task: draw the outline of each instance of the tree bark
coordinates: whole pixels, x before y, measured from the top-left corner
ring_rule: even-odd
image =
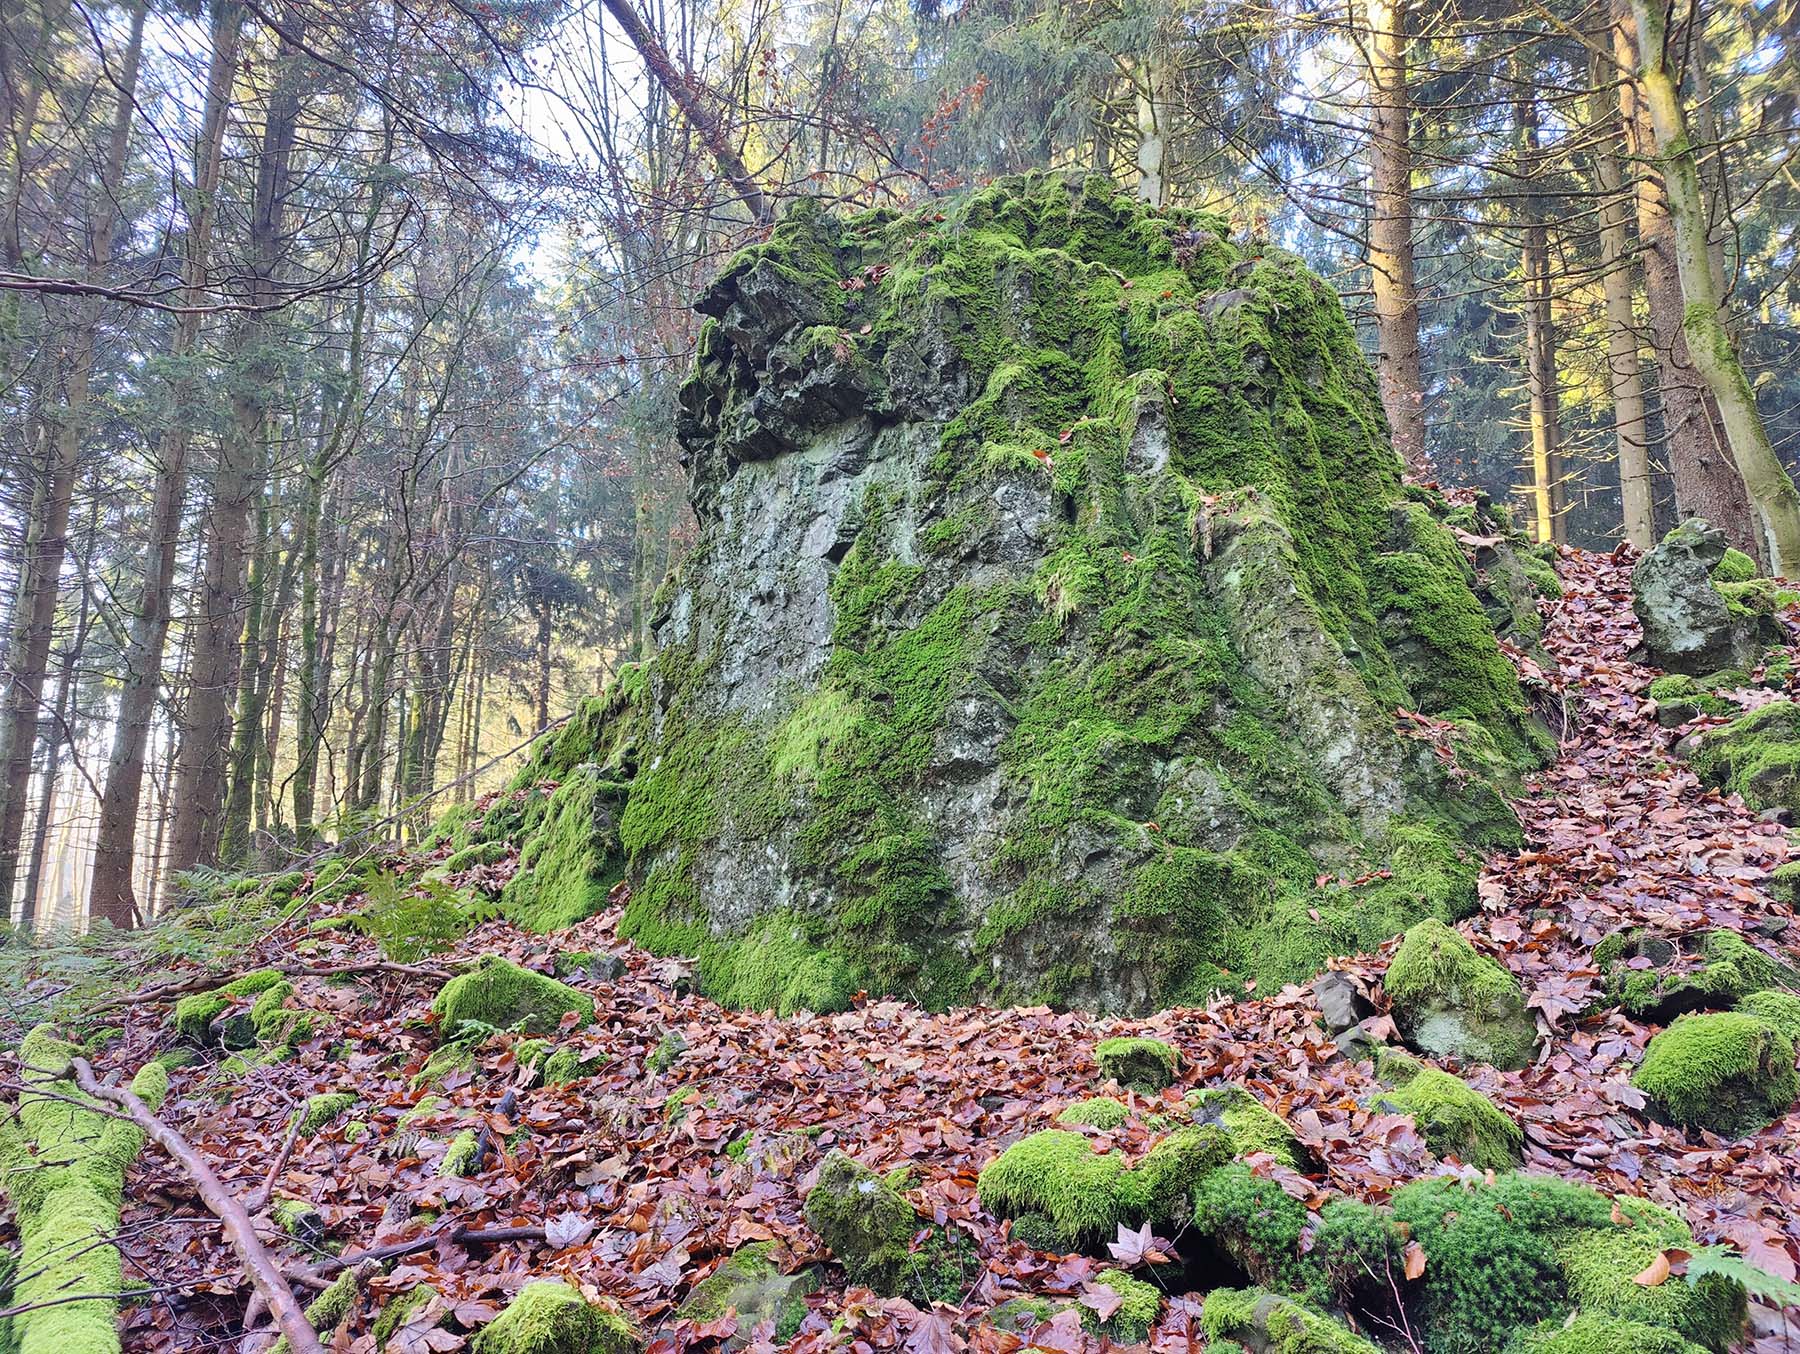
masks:
[[[89,899],[89,917],[128,928],[141,918],[132,878],[137,824],[149,731],[161,678],[186,483],[186,463],[192,429],[187,412],[196,385],[192,376],[180,375],[174,384],[171,421],[159,442],[159,467],[151,506],[143,588],[130,629],[106,784],[100,807]],[[226,123],[241,36],[242,9],[234,0],[219,0],[214,9],[205,109],[198,146],[183,270],[182,300],[189,306],[176,320],[171,348],[178,372],[197,341],[207,280]]]
[[[1407,59],[1407,0],[1367,0],[1367,46],[1370,86],[1370,166],[1373,197],[1369,229],[1368,258],[1379,339],[1378,370],[1381,396],[1396,450],[1414,474],[1430,473],[1423,408],[1423,384],[1412,236],[1412,161],[1409,126],[1410,102]]]
[[[1566,538],[1566,493],[1560,435],[1559,396],[1548,234],[1543,205],[1532,181],[1540,166],[1539,120],[1535,97],[1527,96],[1515,104],[1521,142],[1519,169],[1526,186],[1522,195],[1524,222],[1522,261],[1527,358],[1529,418],[1535,538],[1540,542],[1561,544]],[[1530,74],[1519,69],[1520,88],[1530,88]]]
[[[1639,168],[1636,189],[1638,244],[1644,273],[1651,343],[1655,358],[1667,457],[1679,512],[1683,517],[1700,516],[1722,529],[1735,546],[1760,557],[1758,534],[1752,527],[1749,500],[1728,449],[1717,433],[1705,383],[1691,360],[1683,328],[1684,302],[1678,272],[1674,226],[1663,182],[1655,170],[1656,142],[1641,82],[1625,77],[1618,86],[1621,121],[1628,153]],[[1614,0],[1613,42],[1616,66],[1625,73],[1638,69],[1637,26],[1630,0]]]
[[[1604,198],[1600,214],[1602,281],[1607,331],[1609,385],[1612,394],[1624,540],[1638,549],[1649,549],[1655,542],[1654,514],[1648,446],[1648,430],[1638,338],[1633,301],[1635,287],[1631,265],[1630,208],[1617,147],[1617,121],[1608,90],[1608,68],[1596,57],[1591,66],[1590,119],[1597,139],[1594,154],[1595,176]]]
[[[4,668],[9,678],[0,708],[0,915],[12,899],[63,566],[67,555],[68,521],[74,495],[103,303],[89,296],[75,305],[75,333],[70,337],[61,405],[48,413],[50,456],[31,508]],[[85,272],[89,281],[101,283],[110,265],[119,214],[118,202],[126,170],[146,15],[145,0],[139,0],[131,12],[129,36],[117,78],[118,90],[106,155],[88,211],[89,254]]]
[[[1674,230],[1678,275],[1685,300],[1683,330],[1694,363],[1717,404],[1732,457],[1752,506],[1763,557],[1772,575],[1780,577],[1800,566],[1800,494],[1774,450],[1724,317],[1725,300],[1708,254],[1707,213],[1685,111],[1668,57],[1662,7],[1651,0],[1633,0],[1641,65],[1641,80],[1651,119]]]

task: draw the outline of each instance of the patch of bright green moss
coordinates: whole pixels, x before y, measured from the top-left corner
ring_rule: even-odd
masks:
[[[1179,1053],[1164,1041],[1146,1037],[1119,1037],[1102,1040],[1094,1049],[1094,1058],[1102,1073],[1122,1085],[1146,1094],[1154,1094],[1172,1084],[1180,1064]]]
[[[1689,1128],[1704,1128],[1731,1138],[1751,1134],[1781,1118],[1800,1096],[1794,1041],[1753,1014],[1735,1011],[1684,1015],[1652,1039],[1631,1082],[1649,1097],[1652,1108],[1669,1121]]]
[[[896,1188],[843,1153],[834,1150],[821,1167],[817,1183],[805,1198],[806,1222],[828,1246],[852,1284],[864,1285],[886,1296],[905,1296],[918,1305],[928,1307],[935,1302],[960,1303],[966,1296],[980,1267],[973,1247],[961,1233],[924,1222]],[[921,1231],[928,1235],[915,1245]]]
[[[518,868],[501,892],[501,906],[508,919],[531,930],[546,932],[563,929],[602,910],[610,888],[623,875],[623,861],[617,852],[614,835],[602,825],[614,821],[627,787],[586,769],[576,770],[551,794],[534,829],[523,839]]]
[[[1736,1004],[1737,1011],[1757,1017],[1789,1039],[1800,1044],[1800,997],[1791,992],[1772,990],[1760,990],[1746,994]]]
[[[463,1130],[453,1138],[448,1149],[440,1160],[437,1169],[437,1174],[442,1177],[466,1177],[474,1172],[479,1151],[479,1139],[475,1130]]]
[[[1353,1333],[1334,1320],[1290,1298],[1260,1289],[1220,1289],[1207,1293],[1202,1310],[1202,1325],[1211,1343],[1230,1341],[1271,1354],[1380,1354],[1379,1347]]]
[[[1579,1311],[1566,1322],[1548,1321],[1517,1336],[1507,1348],[1507,1354],[1701,1354],[1703,1347],[1690,1342],[1674,1331],[1612,1316]]]
[[[1234,1155],[1240,1158],[1264,1152],[1291,1169],[1305,1169],[1307,1155],[1288,1124],[1242,1086],[1231,1086],[1198,1090],[1187,1094],[1186,1103],[1194,1119],[1200,1123],[1217,1123],[1229,1137]]]
[[[776,1342],[791,1340],[806,1317],[805,1296],[819,1288],[819,1279],[815,1268],[784,1276],[776,1262],[774,1242],[756,1242],[739,1248],[691,1290],[678,1309],[678,1316],[700,1323],[716,1320],[730,1311],[737,1313],[739,1330],[749,1332],[764,1320],[772,1320]]]
[[[1114,1097],[1090,1097],[1068,1105],[1057,1115],[1056,1123],[1070,1127],[1091,1127],[1108,1130],[1119,1127],[1131,1116],[1126,1105]]]
[[[477,1333],[471,1345],[472,1354],[634,1354],[643,1347],[642,1338],[627,1318],[610,1309],[588,1302],[579,1291],[563,1281],[532,1281],[519,1290],[501,1314]]]
[[[1089,1330],[1121,1344],[1141,1344],[1147,1340],[1160,1312],[1163,1294],[1158,1287],[1116,1269],[1105,1269],[1096,1273],[1090,1282],[1093,1287],[1109,1289],[1121,1301],[1116,1310],[1103,1321],[1092,1307],[1082,1306],[1083,1323]]]
[[[1520,1164],[1525,1136],[1517,1123],[1490,1099],[1455,1076],[1436,1069],[1423,1068],[1396,1089],[1383,1092],[1379,1099],[1399,1112],[1411,1115],[1433,1153],[1480,1169],[1502,1171]]]
[[[540,1035],[557,1031],[566,1012],[576,1014],[578,1026],[594,1019],[593,1001],[586,995],[554,979],[520,967],[498,956],[484,956],[473,969],[446,982],[431,1005],[438,1017],[444,1039],[454,1039],[464,1027],[499,1030],[519,1029]]]
[[[1800,706],[1789,700],[1774,701],[1701,735],[1689,761],[1704,783],[1738,794],[1753,811],[1778,807],[1800,809]]]
[[[299,1113],[300,1132],[304,1135],[314,1134],[359,1104],[359,1096],[350,1092],[328,1092],[312,1095]]]

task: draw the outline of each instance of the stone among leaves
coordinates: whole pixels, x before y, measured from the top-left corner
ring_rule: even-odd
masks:
[[[1437,1069],[1414,1066],[1396,1078],[1396,1087],[1378,1094],[1374,1103],[1383,1110],[1411,1115],[1434,1155],[1486,1170],[1508,1170],[1521,1163],[1524,1133],[1516,1122],[1493,1101],[1457,1077]],[[1411,1060],[1389,1059],[1382,1063],[1383,1071],[1403,1066]]]
[[[1652,1110],[1668,1122],[1733,1138],[1753,1133],[1783,1117],[1800,1096],[1800,1075],[1796,1074],[1794,1040],[1754,1014],[1736,1011],[1684,1015],[1652,1039],[1631,1082],[1648,1096]]]
[[[821,1166],[818,1181],[805,1199],[805,1220],[830,1249],[852,1284],[864,1285],[885,1296],[903,1296],[926,1308],[936,1301],[960,1302],[980,1268],[973,1247],[960,1233],[924,1222],[895,1186],[840,1151],[833,1151]],[[914,1239],[922,1231],[930,1232],[926,1240],[915,1248]]]
[[[555,979],[522,968],[499,956],[484,956],[471,970],[448,981],[433,1002],[432,1009],[439,1017],[442,1038],[453,1041],[467,1027],[473,1029],[520,1030],[528,1034],[542,1035],[557,1032],[566,1013],[575,1013],[578,1025],[591,1022],[595,1015],[592,999]]]
[[[1210,1342],[1230,1341],[1265,1354],[1380,1354],[1379,1347],[1350,1331],[1342,1324],[1287,1297],[1260,1289],[1238,1289],[1218,1288],[1205,1295],[1201,1322]]]
[[[792,1274],[783,1274],[777,1262],[774,1242],[756,1242],[739,1248],[691,1290],[677,1311],[680,1317],[706,1323],[735,1311],[738,1329],[722,1346],[729,1351],[749,1346],[756,1329],[766,1321],[776,1344],[792,1339],[806,1315],[805,1297],[820,1288],[820,1274],[811,1266]]]
[[[1397,1026],[1409,1046],[1433,1056],[1488,1063],[1504,1070],[1516,1070],[1531,1062],[1538,1034],[1519,983],[1500,964],[1478,953],[1464,935],[1432,918],[1411,927],[1391,961],[1383,982]]]
[[[1728,668],[1743,667],[1753,661],[1759,649],[1757,621],[1735,613],[1713,581],[1713,571],[1724,559],[1727,547],[1724,532],[1695,517],[1674,528],[1638,562],[1633,571],[1633,608],[1643,628],[1645,661],[1669,671],[1697,676]]]
[[[1154,1094],[1172,1084],[1180,1063],[1179,1053],[1171,1046],[1161,1040],[1145,1037],[1119,1037],[1101,1041],[1094,1049],[1095,1060],[1103,1074],[1122,1085],[1145,1094]]]
[[[1607,997],[1634,1019],[1663,1025],[1684,1013],[1709,1007],[1727,1008],[1744,995],[1776,985],[1784,970],[1734,931],[1719,929],[1668,936],[1646,928],[1630,928],[1607,937],[1594,949],[1594,961],[1605,974]]]
[[[477,1333],[471,1345],[472,1354],[635,1354],[644,1347],[642,1338],[627,1318],[608,1308],[590,1302],[564,1281],[537,1281],[524,1285],[500,1314]]]

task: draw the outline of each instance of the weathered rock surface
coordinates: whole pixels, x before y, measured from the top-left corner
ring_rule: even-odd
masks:
[[[1758,650],[1758,619],[1734,611],[1714,583],[1713,571],[1726,556],[1727,544],[1724,532],[1695,517],[1674,528],[1638,562],[1633,571],[1633,608],[1643,628],[1643,658],[1648,662],[1672,672],[1698,676],[1751,663]]]
[[[1402,484],[1369,369],[1334,294],[1291,257],[1242,253],[1216,218],[1146,209],[1094,177],[1017,179],[923,212],[831,219],[799,203],[764,244],[742,253],[696,304],[709,318],[681,407],[701,538],[653,617],[657,656],[625,677],[520,775],[562,782],[554,796],[506,802],[488,816],[522,839],[593,825],[576,850],[532,845],[515,915],[544,925],[597,909],[614,879],[633,885],[619,930],[655,952],[696,954],[702,988],[726,1004],[836,1010],[861,987],[943,1004],[982,997],[1145,1010],[1243,981],[1305,980],[1332,954],[1373,947],[1416,919],[1467,911],[1483,849],[1515,840],[1518,826],[1497,788],[1548,750],[1494,628],[1529,646],[1538,630],[1532,583],[1494,518]],[[1483,542],[1484,570],[1468,565],[1450,528]]]

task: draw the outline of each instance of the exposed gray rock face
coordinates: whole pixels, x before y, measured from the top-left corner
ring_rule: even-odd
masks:
[[[1711,577],[1728,546],[1723,532],[1696,517],[1676,527],[1640,559],[1633,571],[1633,608],[1643,628],[1642,660],[1669,671],[1696,676],[1751,663],[1758,653],[1758,621],[1752,616],[1734,614]]]

